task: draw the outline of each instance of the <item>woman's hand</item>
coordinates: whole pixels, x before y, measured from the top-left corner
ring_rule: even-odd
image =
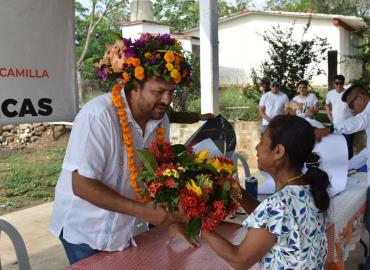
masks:
[[[170,225],[168,229],[168,239],[167,244],[170,244],[174,237],[175,238],[177,236],[181,239],[189,243],[190,247],[199,247],[200,245],[199,241],[196,239],[191,240],[193,241],[189,241],[186,236],[186,228],[185,224],[181,223],[174,223]]]

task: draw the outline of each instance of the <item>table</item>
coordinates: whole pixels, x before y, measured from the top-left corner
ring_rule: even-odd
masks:
[[[367,206],[367,194],[368,184],[367,173],[356,173],[348,178],[345,191],[332,198],[331,204],[328,216],[328,226],[327,230],[328,244],[328,255],[327,262],[330,269],[344,269],[344,262],[348,257],[350,251],[354,249],[364,231],[364,216]]]
[[[167,227],[157,227],[134,238],[138,247],[131,247],[119,252],[102,252],[63,269],[74,270],[88,269],[91,270],[104,270],[125,269],[136,270],[183,269],[192,270],[207,269],[218,270],[233,269],[230,266],[203,242],[200,248],[190,248],[188,244],[179,239],[174,239],[170,245],[166,245],[167,239]],[[217,231],[225,237],[235,244],[240,243],[248,230],[238,224],[227,223],[223,223],[218,226]],[[259,263],[249,269],[259,270]]]
[[[163,227],[158,227],[150,231],[135,237],[138,247],[129,248],[119,252],[102,252],[66,268],[72,270],[89,269],[93,270],[136,269],[140,270],[159,269],[187,269],[191,270],[206,269],[232,269],[226,262],[215,254],[204,242],[200,248],[191,248],[183,241],[178,239],[169,246],[166,245],[167,237],[167,228]],[[331,204],[328,215],[328,225],[327,229],[328,245],[328,255],[327,262],[329,270],[336,269],[340,270],[344,269],[344,262],[347,258],[350,251],[354,249],[364,229],[363,219],[367,204],[366,200],[367,188],[368,186],[366,173],[357,173],[348,178],[346,190],[332,198]],[[244,237],[247,230],[239,225],[246,217],[246,215],[237,215],[233,218],[227,220],[235,223],[222,223],[217,229],[217,231],[235,244],[240,242]],[[260,269],[257,264],[250,269]]]

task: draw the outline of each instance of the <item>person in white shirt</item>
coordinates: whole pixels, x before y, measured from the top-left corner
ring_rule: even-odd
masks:
[[[166,112],[172,101],[174,90],[179,85],[188,84],[190,66],[181,53],[179,43],[168,35],[142,34],[141,38],[133,42],[126,39],[119,41],[109,49],[101,62],[97,66],[99,75],[105,80],[110,76],[120,81],[112,89],[112,93],[102,95],[93,99],[84,106],[76,116],[55,193],[55,200],[50,229],[52,233],[60,238],[70,263],[74,263],[101,251],[117,251],[135,245],[133,236],[136,217],[156,225],[168,224],[181,219],[180,215],[169,211],[163,206],[143,202],[137,180],[140,163],[137,158],[137,150],[147,148],[156,139],[169,140],[169,123]],[[169,70],[165,73],[157,73],[155,77],[149,68],[151,62]],[[158,46],[162,46],[167,50],[157,51]],[[147,50],[140,49],[147,44]],[[172,61],[177,66],[175,71]]]
[[[366,164],[369,171],[370,165],[370,112],[370,97],[367,89],[363,86],[355,83],[346,90],[342,97],[342,101],[346,101],[354,116],[352,117],[337,123],[333,123],[332,127],[315,130],[315,136],[318,142],[323,137],[329,135],[330,133],[339,134],[352,134],[359,131],[364,130],[366,131],[367,139],[366,147],[358,154],[352,157],[352,158],[349,162],[349,169],[357,169]],[[370,232],[369,224],[370,216],[370,211],[366,211],[365,218],[368,232]],[[364,269],[370,269],[370,255],[365,262]],[[370,174],[368,170],[368,182],[370,185]]]
[[[266,129],[270,120],[277,115],[281,114],[288,105],[289,101],[288,96],[280,91],[280,83],[277,79],[272,79],[270,87],[271,91],[268,92],[262,95],[259,104],[259,113],[262,119],[262,133]]]
[[[356,169],[361,167],[366,164],[369,169],[370,167],[370,159],[369,161],[370,149],[370,102],[369,104],[370,97],[367,90],[364,86],[358,84],[354,84],[348,88],[345,92],[342,97],[342,101],[345,101],[352,112],[354,116],[340,122],[334,123],[331,127],[318,129],[315,130],[315,135],[317,140],[320,141],[322,137],[326,136],[332,133],[337,134],[352,134],[361,130],[365,130],[367,135],[367,146],[358,154],[352,157],[352,158],[349,162],[349,169]],[[370,176],[368,173],[369,182],[370,184]]]
[[[300,94],[293,98],[293,102],[294,101],[301,105],[300,106],[295,112],[296,115],[305,118],[313,118],[314,114],[318,112],[319,108],[318,103],[318,99],[315,94],[311,93],[308,92],[308,82],[306,81],[300,81],[297,85],[297,92]]]
[[[331,123],[337,123],[352,117],[352,114],[346,102],[342,101],[342,97],[345,91],[344,85],[345,83],[345,77],[342,75],[336,75],[334,78],[335,89],[330,90],[327,95],[326,100],[326,110],[327,116]],[[353,155],[353,134],[348,134],[343,136],[346,138],[348,149],[348,156],[350,160]]]

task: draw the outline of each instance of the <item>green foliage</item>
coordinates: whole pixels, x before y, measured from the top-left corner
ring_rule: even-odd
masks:
[[[143,162],[143,164],[147,171],[148,171],[153,174],[154,174],[156,169],[157,169],[158,165],[156,158],[151,153],[146,150],[140,150],[138,151],[138,155],[139,159]]]
[[[199,24],[199,0],[157,0],[153,2],[154,11],[154,15],[156,19],[160,22],[174,27],[173,30],[175,32],[180,32],[188,28],[194,27]],[[219,17],[225,16],[247,8],[250,4],[250,0],[235,0],[233,5],[230,1],[218,0],[218,13]]]
[[[343,0],[339,1],[325,0],[267,0],[267,6],[269,9],[276,10],[288,11],[297,12],[308,12],[330,14],[338,14],[345,15],[362,16],[369,15],[370,6],[370,2],[367,0]]]
[[[105,45],[110,44],[115,42],[116,38],[113,33],[120,33],[121,31],[118,22],[127,19],[129,15],[128,5],[128,1],[116,1],[112,4],[117,7],[111,12],[104,16],[100,22],[96,27],[91,37],[88,50],[82,64],[81,73],[84,79],[93,80],[99,79],[97,75],[94,65],[103,56],[106,49]],[[79,58],[85,45],[90,21],[91,14],[89,9],[85,8],[77,1],[75,3],[75,37],[77,58]],[[106,5],[107,0],[98,0],[96,12],[93,22],[96,22],[102,14],[104,5]]]
[[[321,62],[326,60],[326,53],[329,48],[329,45],[326,38],[316,37],[309,39],[305,39],[305,35],[310,26],[310,20],[305,27],[303,32],[302,39],[297,41],[293,38],[294,30],[294,24],[289,29],[283,29],[279,26],[274,27],[270,30],[264,31],[263,38],[268,44],[268,59],[263,62],[259,71],[256,71],[255,74],[260,74],[261,77],[266,77],[270,79],[274,78],[279,80],[282,84],[281,88],[291,99],[296,93],[296,86],[299,81],[304,80],[310,81],[313,76],[322,74],[324,71],[318,66]]]
[[[257,93],[250,94],[249,91],[253,92],[256,91],[254,87],[248,86],[244,88],[237,87],[233,87],[225,88],[221,89],[219,101],[220,103],[220,112],[228,118],[228,119],[233,120],[257,121],[261,119],[258,114],[258,106],[259,94]],[[189,111],[201,112],[200,111],[201,104],[199,96],[198,97],[189,101],[187,109]]]
[[[199,235],[200,231],[201,223],[201,219],[199,218],[191,218],[188,224],[187,229],[186,235],[188,240],[191,241],[196,237]]]

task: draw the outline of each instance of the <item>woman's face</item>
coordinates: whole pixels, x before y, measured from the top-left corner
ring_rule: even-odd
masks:
[[[266,129],[262,134],[260,142],[257,144],[255,148],[257,152],[257,160],[258,168],[261,170],[268,172],[270,171],[270,168],[273,168],[275,163],[275,158],[274,160],[275,153],[274,149],[270,149],[271,141],[270,135],[268,129]]]
[[[298,85],[297,91],[300,95],[304,96],[308,95],[307,85],[306,87],[306,85],[302,83],[303,84]]]

